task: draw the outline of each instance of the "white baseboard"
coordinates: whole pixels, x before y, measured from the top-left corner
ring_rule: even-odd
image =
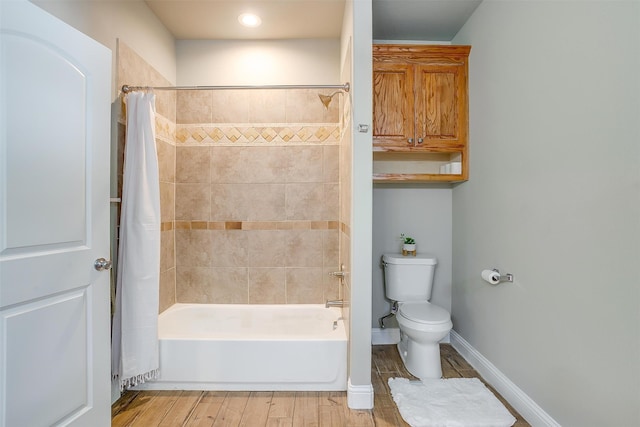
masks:
[[[372,328],[372,345],[380,345],[397,344],[400,340],[400,332],[399,328]]]
[[[352,384],[349,377],[348,383],[347,394],[347,404],[350,409],[372,409],[374,405],[374,397],[373,388],[371,384],[357,386]]]
[[[560,425],[527,395],[512,382],[487,359],[473,347],[463,338],[459,334],[452,330],[450,334],[452,346],[458,351],[463,358],[469,362],[476,371],[508,401],[531,425],[538,426],[560,427]]]
[[[388,345],[397,344],[400,340],[400,332],[399,328],[372,328],[372,345]],[[449,334],[439,342],[444,343],[450,343],[450,338]]]

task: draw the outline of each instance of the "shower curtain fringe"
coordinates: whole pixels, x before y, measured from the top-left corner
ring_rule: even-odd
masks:
[[[159,90],[232,90],[255,89],[337,89],[346,92],[350,92],[350,82],[339,85],[247,85],[225,86],[158,86],[154,87],[150,86],[137,86],[123,85],[121,89],[124,94],[134,91]]]
[[[120,391],[122,392],[130,388],[146,382],[152,380],[158,379],[159,373],[159,369],[154,369],[154,370],[125,379],[120,382]],[[112,375],[112,380],[116,380],[119,379],[119,375]]]

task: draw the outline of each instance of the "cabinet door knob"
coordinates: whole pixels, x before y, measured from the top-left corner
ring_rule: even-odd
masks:
[[[423,142],[423,138],[418,138],[418,144],[422,144]]]
[[[413,144],[414,143],[414,139],[412,138],[408,138],[408,142],[409,144]]]

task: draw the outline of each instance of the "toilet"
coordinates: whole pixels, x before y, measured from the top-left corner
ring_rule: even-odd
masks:
[[[386,254],[382,257],[384,272],[386,297],[394,302],[394,309],[396,318],[399,325],[401,338],[397,346],[401,357],[408,371],[413,375],[421,379],[436,379],[442,377],[439,345],[439,341],[446,337],[452,327],[450,313],[443,308],[429,302],[437,260],[434,256],[427,254],[418,254],[414,256],[404,256],[400,254]]]

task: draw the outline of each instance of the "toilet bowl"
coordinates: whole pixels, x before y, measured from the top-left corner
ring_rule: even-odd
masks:
[[[400,327],[401,339],[398,345],[398,350],[407,370],[413,375],[421,379],[436,379],[442,377],[439,342],[446,337],[452,328],[452,324],[449,312],[438,306],[425,301],[399,303],[396,318]]]

